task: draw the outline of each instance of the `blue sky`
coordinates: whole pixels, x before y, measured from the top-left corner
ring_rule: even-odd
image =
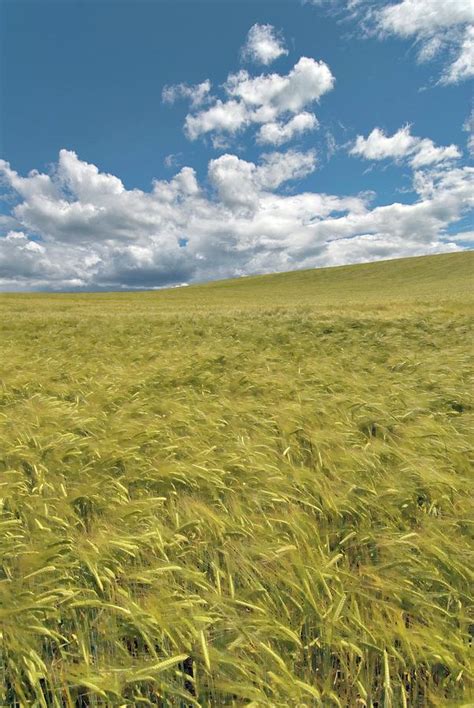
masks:
[[[473,235],[468,202],[473,193],[469,163],[474,35],[474,2],[462,0],[343,1],[247,0],[61,0],[3,0],[0,4],[1,38],[0,50],[1,92],[0,168],[3,195],[0,226],[0,289],[110,289],[166,286],[215,278],[469,248]]]

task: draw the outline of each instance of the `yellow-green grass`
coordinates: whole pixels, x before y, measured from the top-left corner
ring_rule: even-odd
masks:
[[[472,252],[241,279],[166,291],[137,293],[0,295],[0,706],[21,706],[441,706],[467,705],[471,699],[470,638],[472,634],[472,401],[470,388],[473,307]]]

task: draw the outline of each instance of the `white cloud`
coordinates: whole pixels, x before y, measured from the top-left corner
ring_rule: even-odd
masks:
[[[462,155],[457,146],[453,144],[448,146],[440,147],[435,145],[431,139],[421,139],[417,144],[416,148],[410,161],[411,166],[416,169],[430,165],[457,159]]]
[[[381,38],[393,36],[414,41],[420,62],[428,62],[439,56],[444,57],[445,67],[440,78],[440,84],[457,83],[474,75],[474,0],[399,0],[395,2],[384,0],[308,0],[313,4],[330,11],[336,7],[342,14],[345,10],[347,19],[354,23],[359,21],[362,32],[365,36],[377,35]]]
[[[231,97],[241,99],[247,106],[257,108],[262,107],[274,111],[278,114],[286,111],[299,112],[308,104],[320,99],[320,97],[333,88],[335,80],[329,68],[325,62],[302,56],[286,76],[282,76],[276,73],[252,77],[245,71],[241,71],[228,77],[226,88],[228,93]]]
[[[404,0],[400,2],[387,5],[376,11],[376,16],[379,27],[387,32],[407,37],[419,34],[425,34],[430,36],[435,32],[474,21],[474,2],[470,0]]]
[[[251,77],[247,71],[243,70],[229,76],[225,85],[228,101],[218,100],[208,108],[194,113],[188,114],[185,121],[185,132],[192,141],[204,134],[213,132],[234,134],[243,128],[253,124],[275,124],[280,117],[300,114],[305,107],[319,100],[322,96],[333,88],[335,80],[329,68],[324,62],[302,56],[286,76],[274,73]],[[308,126],[308,114],[304,114],[304,119],[300,117],[290,130],[294,134],[298,132],[297,126],[304,122]]]
[[[185,131],[187,136],[193,141],[201,135],[215,131],[234,134],[243,127],[248,125],[251,121],[247,108],[243,103],[234,100],[225,102],[217,100],[215,104],[208,109],[195,114],[187,114],[185,121]]]
[[[400,160],[406,157],[414,169],[452,160],[459,158],[461,154],[458,148],[453,144],[443,147],[438,147],[429,139],[424,139],[411,135],[409,126],[404,126],[391,136],[387,136],[380,128],[374,128],[367,138],[359,135],[351,149],[350,154],[372,160],[380,160],[389,158]]]
[[[166,155],[163,161],[165,166],[168,168],[176,168],[180,166],[181,164],[182,157],[182,153],[171,153],[167,155]]]
[[[468,79],[474,76],[474,26],[470,26],[466,28],[465,34],[459,49],[457,58],[449,65],[442,78],[442,82],[447,84],[458,83],[463,80]]]
[[[9,164],[4,160],[0,160],[0,180],[10,185],[16,193],[25,198],[41,196],[48,197],[53,199],[58,196],[58,191],[48,175],[41,174],[34,170],[31,171],[26,178],[22,177],[15,171],[11,169]]]
[[[474,31],[472,24],[474,20],[474,0],[402,0],[401,2],[386,4],[381,7],[376,4],[375,9],[371,9],[366,17],[373,22],[382,36],[393,35],[403,38],[414,38],[418,44],[420,61],[428,61],[445,49],[456,58],[448,65],[441,78],[441,83],[456,83],[473,75]]]
[[[470,231],[465,231],[455,234],[454,238],[459,241],[467,243],[474,243],[474,230],[468,230]]]
[[[417,170],[413,178],[418,197],[414,203],[397,203],[371,208],[367,195],[342,197],[314,192],[287,194],[276,191],[285,182],[308,174],[315,168],[315,154],[298,152],[270,153],[259,163],[247,162],[227,153],[209,164],[209,192],[199,184],[195,172],[187,166],[169,180],[156,181],[150,191],[127,190],[116,176],[101,173],[95,166],[81,161],[73,152],[61,151],[58,166],[49,174],[20,176],[5,162],[0,163],[2,178],[18,198],[9,219],[18,226],[0,238],[0,289],[57,289],[154,287],[261,272],[269,272],[456,249],[456,237],[462,243],[465,236],[449,237],[446,230],[462,218],[474,201],[473,170],[467,167]]]
[[[378,160],[388,158],[400,158],[410,153],[413,149],[416,143],[416,139],[411,135],[409,126],[405,126],[397,131],[394,135],[388,136],[379,128],[375,127],[366,139],[359,134],[349,154],[361,156],[367,159]]]
[[[47,247],[29,238],[23,231],[10,231],[6,236],[0,239],[0,288],[5,289],[17,289],[33,287],[46,288],[53,286],[60,288],[79,288],[87,282],[81,278],[81,265],[78,257],[80,249],[76,252],[74,265],[68,261],[69,250],[55,244],[51,244]],[[87,253],[81,253],[85,263],[87,263]],[[84,275],[86,270],[82,268],[82,272]]]
[[[286,152],[279,152],[267,153],[262,156],[263,164],[257,168],[258,183],[262,189],[268,189],[273,190],[289,180],[300,179],[313,172],[316,166],[316,157],[314,151],[301,152],[290,150]]]
[[[125,190],[124,186],[120,179],[112,175],[101,173],[95,165],[78,160],[74,152],[62,149],[59,154],[59,160],[57,174],[60,184],[68,188],[78,197],[81,202],[93,204],[109,196],[122,194]]]
[[[467,144],[470,155],[473,156],[474,154],[474,134],[472,133],[471,133],[468,139]]]
[[[278,58],[283,55],[287,55],[288,51],[285,49],[283,41],[278,35],[274,27],[269,24],[257,24],[253,25],[249,31],[246,42],[242,50],[242,58],[251,61],[268,65]]]
[[[277,146],[281,145],[306,132],[316,129],[318,126],[318,122],[314,114],[307,112],[302,112],[297,114],[287,122],[270,122],[261,126],[257,135],[257,142],[261,144],[271,144]]]
[[[164,87],[162,93],[162,98],[163,102],[171,104],[175,103],[179,99],[189,99],[193,107],[200,106],[208,100],[211,88],[211,81],[208,79],[201,83],[194,85],[188,85],[184,83]]]
[[[474,108],[462,126],[464,131],[468,133],[467,143],[467,147],[470,155],[473,156],[474,154]]]
[[[241,207],[252,208],[257,205],[259,197],[256,187],[256,165],[241,159],[234,155],[226,154],[209,163],[209,178],[212,184],[215,188],[222,203],[231,209]]]
[[[226,154],[209,163],[209,178],[212,185],[216,188],[222,203],[231,208],[243,206],[253,208],[259,204],[263,192],[276,189],[285,182],[304,177],[315,169],[316,161],[314,151],[304,152],[289,151],[285,153],[270,153],[263,156],[261,166],[243,160],[234,155]]]
[[[370,260],[397,258],[434,254],[460,250],[458,246],[453,242],[436,241],[431,243],[407,242],[405,238],[397,236],[380,236],[372,234],[365,234],[351,238],[332,241],[329,245],[327,251],[327,265],[335,266],[350,263],[358,263]]]
[[[191,109],[185,117],[184,132],[191,141],[208,134],[212,143],[218,149],[228,149],[230,139],[239,132],[251,126],[257,126],[256,142],[278,146],[318,126],[317,117],[306,109],[334,87],[335,79],[325,62],[302,56],[287,74],[265,73],[255,76],[243,69],[235,73],[230,73],[221,88],[221,95],[211,95],[211,84],[209,79],[193,87],[183,83],[164,87],[162,94],[164,103],[173,103],[179,98],[189,99]],[[267,65],[278,57],[288,53],[274,27],[257,23],[251,27],[242,52],[243,58]]]
[[[16,219],[9,215],[0,214],[0,237],[6,235],[10,231],[14,231],[20,227]],[[2,169],[0,164],[0,178],[2,173],[1,170]]]

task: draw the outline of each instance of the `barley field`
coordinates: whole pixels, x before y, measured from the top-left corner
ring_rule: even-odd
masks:
[[[472,474],[472,342],[474,253],[461,253],[234,280],[166,291],[88,294],[0,294],[0,706],[242,706],[376,708],[472,705]]]

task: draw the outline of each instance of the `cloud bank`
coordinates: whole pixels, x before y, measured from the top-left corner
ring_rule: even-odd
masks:
[[[155,181],[149,191],[125,188],[119,177],[101,172],[95,165],[82,161],[73,151],[61,150],[57,163],[49,174],[32,171],[26,176],[19,175],[8,163],[0,160],[0,173],[4,188],[17,198],[10,215],[0,220],[0,289],[97,289],[152,288],[250,274],[347,263],[459,249],[454,239],[448,236],[447,229],[461,219],[474,200],[473,169],[466,167],[438,166],[414,172],[413,186],[418,195],[413,204],[396,203],[371,208],[370,195],[338,196],[310,191],[294,194],[286,193],[286,185],[314,171],[317,162],[315,153],[294,151],[266,153],[258,164],[227,153],[209,162],[206,188],[199,184],[193,169],[184,166],[171,180]]]

